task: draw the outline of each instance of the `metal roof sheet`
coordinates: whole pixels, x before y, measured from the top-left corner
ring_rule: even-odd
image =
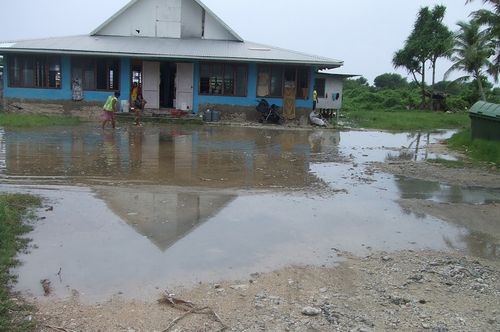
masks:
[[[322,72],[317,72],[317,76],[332,77],[330,76],[338,77],[347,78],[361,76],[363,75],[357,74],[348,74],[340,73]]]
[[[84,35],[80,36],[62,37],[3,43],[0,43],[0,54],[7,54],[11,52],[66,54],[104,55],[109,56],[126,56],[130,57],[158,59],[230,61],[246,62],[283,63],[316,65],[320,67],[334,68],[343,65],[342,61],[333,59],[265,45],[249,42],[195,39],[156,38],[147,37],[93,36]]]
[[[500,106],[499,104],[495,104],[482,101],[478,101],[473,105],[469,111],[469,113],[483,117],[487,117],[495,119],[500,119]]]

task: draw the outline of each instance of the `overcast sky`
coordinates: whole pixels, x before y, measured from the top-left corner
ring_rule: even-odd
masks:
[[[289,0],[201,0],[245,40],[276,46],[328,57],[344,61],[344,65],[337,72],[363,75],[372,82],[375,77],[386,72],[396,72],[391,63],[394,52],[403,47],[404,42],[410,33],[420,8],[426,6],[432,7],[437,4],[444,4],[447,8],[445,22],[452,31],[456,31],[456,22],[469,19],[469,13],[483,6],[481,0],[477,0],[465,6],[465,0],[313,0],[306,1]],[[6,41],[70,35],[87,34],[126,4],[129,0],[25,0],[7,1],[2,2],[2,13],[0,41]],[[441,80],[450,63],[442,59],[438,64],[437,80]],[[407,76],[402,69],[398,73]]]

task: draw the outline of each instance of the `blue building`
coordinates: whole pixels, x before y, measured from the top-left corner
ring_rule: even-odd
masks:
[[[220,110],[222,118],[226,117],[248,119],[255,117],[255,106],[258,99],[263,98],[282,107],[285,117],[292,119],[308,112],[312,107],[312,93],[317,70],[341,67],[342,61],[245,41],[199,0],[133,0],[88,35],[42,39],[7,43],[0,43],[0,55],[4,55],[3,96],[3,108],[7,109],[68,114],[91,118],[98,116],[103,101],[114,91],[121,91],[121,105],[125,108],[129,99],[132,84],[137,82],[147,102],[147,108],[154,110],[176,108],[196,113],[208,108]]]

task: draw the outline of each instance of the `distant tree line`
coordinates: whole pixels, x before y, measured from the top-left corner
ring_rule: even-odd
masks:
[[[395,52],[392,61],[395,68],[404,68],[412,79],[410,83],[399,74],[385,73],[375,78],[373,87],[364,78],[345,80],[344,107],[349,108],[380,109],[428,109],[464,110],[480,99],[500,103],[500,88],[494,88],[489,79],[498,83],[500,64],[500,0],[482,0],[488,9],[483,9],[473,12],[469,22],[459,21],[457,32],[452,32],[443,22],[446,11],[446,6],[437,5],[433,8],[423,7],[418,13],[413,29],[404,44],[403,48]],[[443,81],[436,82],[436,71],[437,63],[439,58],[449,58],[453,65],[447,70]],[[456,71],[463,73],[461,77],[452,81],[446,81],[450,74]],[[431,78],[431,84],[427,85],[429,74]]]
[[[344,81],[343,104],[343,108],[348,111],[363,110],[380,110],[395,111],[421,109],[422,98],[421,93],[421,83],[413,81],[408,82],[406,78],[396,73],[385,73],[376,77],[373,86],[369,84],[366,78],[362,77],[355,79],[348,79]],[[439,81],[434,84],[435,97],[434,102],[434,110],[449,111],[458,112],[467,110],[477,101],[481,99],[481,94],[478,85],[476,81],[470,81],[456,80],[454,81]],[[484,77],[482,77],[482,84],[486,99],[491,102],[500,104],[500,88],[496,87]],[[430,86],[424,85],[425,91],[430,91]]]

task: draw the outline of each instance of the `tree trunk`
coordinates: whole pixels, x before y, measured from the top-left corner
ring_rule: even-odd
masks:
[[[425,109],[426,98],[425,95],[425,64],[426,60],[422,61],[422,75],[421,82],[422,96],[422,100],[421,109]]]
[[[416,72],[412,70],[411,73],[412,73],[414,82],[418,85],[419,85],[419,83],[415,73]]]
[[[486,101],[486,99],[482,83],[480,75],[478,71],[476,71],[475,76],[476,74],[476,78],[478,85],[480,94],[483,101]]]
[[[437,59],[432,59],[432,77],[431,94],[430,102],[431,107],[431,111],[434,111],[434,91],[435,79],[436,63]]]
[[[420,145],[421,134],[422,133],[418,132],[416,142],[415,150],[414,161],[417,161],[418,157],[419,147],[420,149],[419,145]]]

